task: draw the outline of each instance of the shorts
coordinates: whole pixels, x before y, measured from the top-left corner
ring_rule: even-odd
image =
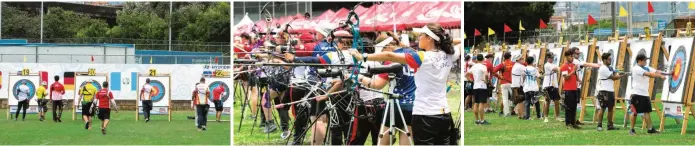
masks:
[[[486,89],[473,89],[474,103],[487,103],[488,95],[488,90]]]
[[[614,107],[615,103],[614,92],[606,91],[599,91],[599,93],[597,97],[598,102],[601,107],[601,109],[609,109]]]
[[[560,96],[558,88],[554,87],[546,87],[545,90],[547,94],[546,98],[546,102],[547,101],[550,101],[548,100],[547,99],[554,100],[552,101],[556,100],[560,100]]]
[[[223,111],[223,104],[221,100],[213,100],[213,102],[215,105],[215,110],[218,112]]]
[[[108,108],[99,108],[98,111],[98,118],[103,121],[104,120],[110,119],[110,109]]]
[[[632,113],[648,113],[652,112],[651,102],[649,97],[645,96],[637,95],[633,94],[632,96],[631,94],[630,107],[631,111],[632,109]]]
[[[451,128],[454,126],[450,112],[446,114],[438,115],[413,115],[412,123],[413,135],[413,141],[415,145],[448,145],[451,139]]]
[[[509,99],[512,100],[513,104],[518,104],[522,102],[524,102],[525,98],[524,92],[523,91],[523,87],[512,87],[513,96],[514,97]]]
[[[84,116],[92,116],[93,114],[94,113],[90,112],[91,107],[93,104],[93,102],[88,102],[86,103],[82,103],[82,109],[81,109],[83,117]]]

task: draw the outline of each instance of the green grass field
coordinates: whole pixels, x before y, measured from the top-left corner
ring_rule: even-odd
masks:
[[[260,122],[260,117],[256,123],[256,128],[252,130],[253,120],[246,117],[250,114],[250,109],[247,107],[244,119],[242,123],[241,131],[239,131],[239,121],[241,117],[241,104],[240,104],[244,97],[242,97],[239,103],[234,106],[234,122],[232,126],[234,133],[234,144],[247,145],[285,145],[287,140],[280,138],[281,131],[279,125],[277,131],[270,133],[270,135],[263,133],[263,129],[258,127],[258,125]],[[459,118],[460,116],[458,111],[459,107],[461,93],[459,87],[455,87],[448,93],[448,102],[454,118]],[[311,134],[307,133],[304,144],[310,144],[310,135]],[[366,144],[367,145],[372,145],[371,138],[368,138]],[[290,126],[292,126],[292,121],[290,121]]]
[[[509,145],[513,144],[530,145],[687,145],[691,145],[695,144],[695,122],[689,122],[686,135],[680,136],[681,124],[676,124],[674,119],[670,118],[666,118],[664,130],[659,134],[647,134],[645,129],[641,129],[642,120],[638,116],[635,128],[637,136],[631,136],[628,134],[629,124],[627,129],[622,127],[625,113],[623,109],[616,109],[615,124],[621,130],[609,131],[605,130],[607,121],[604,114],[603,131],[596,131],[597,124],[591,124],[594,110],[594,107],[588,107],[581,130],[566,129],[563,122],[554,121],[553,116],[554,109],[549,114],[551,122],[545,123],[541,120],[520,120],[515,116],[504,118],[499,116],[495,113],[486,114],[485,118],[493,124],[482,126],[473,124],[475,118],[472,112],[464,112],[464,144],[469,145]],[[659,119],[657,113],[652,111],[651,116],[655,128],[659,129]],[[561,112],[560,117],[564,117],[564,112]],[[658,105],[660,111],[662,106]],[[535,112],[531,117],[535,117]]]
[[[0,109],[2,117],[0,120],[0,145],[137,145],[230,145],[230,126],[229,122],[208,122],[208,131],[198,132],[193,120],[189,120],[185,117],[194,115],[194,111],[174,111],[172,117],[172,121],[167,121],[168,116],[162,115],[153,115],[151,122],[145,123],[141,116],[141,121],[135,121],[135,111],[123,111],[116,113],[112,111],[111,116],[111,121],[107,129],[107,135],[102,135],[100,129],[101,121],[95,118],[91,131],[84,129],[84,123],[78,114],[75,121],[71,120],[72,114],[66,110],[63,114],[63,123],[56,123],[51,120],[52,114],[46,114],[47,121],[39,121],[36,114],[27,114],[27,121],[21,121],[21,114],[19,121],[7,120],[5,117],[8,109]],[[223,119],[229,119],[229,116],[223,116]],[[214,120],[214,116],[209,116],[209,118]]]

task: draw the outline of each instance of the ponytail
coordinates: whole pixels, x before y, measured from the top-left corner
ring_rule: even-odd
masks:
[[[454,48],[453,47],[453,40],[451,36],[445,32],[443,28],[439,24],[435,23],[430,23],[426,26],[438,37],[442,39],[440,41],[436,41],[435,39],[435,47],[436,47],[443,51],[447,54],[454,54],[455,52]]]

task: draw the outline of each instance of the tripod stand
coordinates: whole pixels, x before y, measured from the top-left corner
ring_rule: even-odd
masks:
[[[400,104],[397,100],[403,98],[401,95],[392,93],[390,93],[394,91],[396,83],[395,74],[389,73],[390,84],[389,87],[389,92],[384,92],[362,86],[360,86],[360,89],[368,90],[368,91],[380,93],[386,95],[386,106],[384,111],[388,112],[389,127],[386,129],[382,126],[379,131],[380,131],[378,143],[381,144],[381,139],[384,135],[387,131],[389,135],[389,144],[393,144],[394,140],[393,136],[396,132],[400,132],[404,133],[409,137],[408,139],[411,145],[413,144],[411,137],[410,129],[408,129],[403,114]],[[395,126],[395,108],[397,108],[401,119],[400,121],[404,127],[404,129],[401,129]],[[387,114],[384,114],[382,118],[382,123],[386,123],[387,118]]]

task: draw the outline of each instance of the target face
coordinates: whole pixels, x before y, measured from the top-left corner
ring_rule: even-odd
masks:
[[[686,62],[687,64],[687,55],[684,46],[680,46],[676,51],[676,52],[671,60],[671,65],[673,74],[669,80],[669,90],[671,93],[675,93],[678,88],[679,88],[683,80],[684,76],[685,69],[684,66]]]
[[[16,92],[19,90],[20,84],[21,86],[23,82],[26,82],[29,89],[29,94],[27,100],[31,100],[35,95],[36,88],[35,84],[31,81],[27,79],[21,79],[13,85],[12,90],[13,95],[15,99],[19,100],[19,92]]]
[[[223,87],[225,92],[229,92],[230,90],[228,85],[221,81],[216,81],[209,84],[209,87],[208,87],[210,91],[214,91],[214,89],[219,88],[217,87],[221,86]],[[220,99],[223,103],[228,99],[229,95],[230,94],[223,94],[225,95],[221,95]],[[210,101],[213,101],[214,97],[212,94],[208,97]]]
[[[493,64],[496,66],[500,64],[501,63],[501,59],[500,57],[496,57],[494,60]],[[497,83],[497,78],[495,77],[492,78],[492,83],[495,84]]]
[[[160,81],[156,80],[152,80],[151,79],[150,84],[152,87],[152,91],[151,91],[154,96],[152,96],[152,100],[153,102],[157,102],[161,101],[164,97],[166,93],[166,89],[164,85]]]

